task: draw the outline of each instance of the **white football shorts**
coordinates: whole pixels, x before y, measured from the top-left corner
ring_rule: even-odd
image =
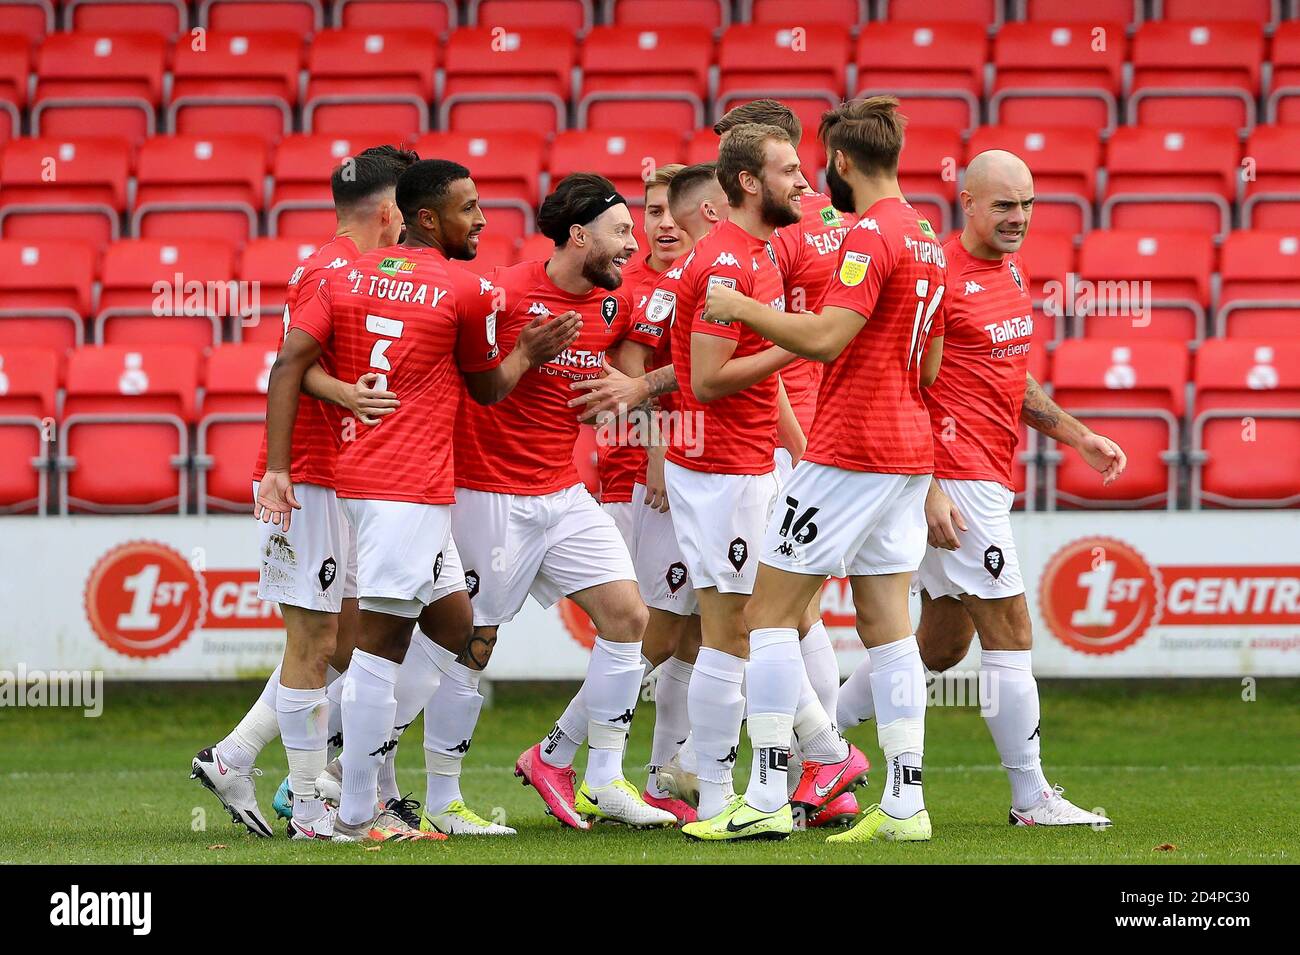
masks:
[[[451,506],[397,501],[342,498],[340,502],[355,534],[357,563],[357,586],[360,608],[402,617],[418,617],[423,607],[432,602],[435,589],[434,566],[450,540]]]
[[[302,508],[294,511],[288,532],[284,532],[279,525],[257,521],[260,559],[258,596],[263,600],[317,611],[339,613],[342,599],[356,597],[356,556],[350,528],[333,489],[313,484],[294,483],[294,494]],[[252,488],[255,502],[260,482],[253,481]]]
[[[940,487],[964,516],[968,529],[965,533],[958,530],[960,545],[956,551],[927,547],[915,582],[933,598],[968,594],[985,599],[995,599],[1023,594],[1025,590],[1009,517],[1015,494],[1009,489],[993,481],[937,479]]]
[[[638,483],[633,487],[633,534],[632,557],[642,597],[648,607],[684,616],[698,613],[698,603],[686,564],[676,537],[673,520],[673,509],[663,513],[645,504],[645,485]]]

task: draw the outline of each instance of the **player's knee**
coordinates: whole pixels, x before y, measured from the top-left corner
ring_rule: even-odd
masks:
[[[650,618],[648,609],[641,600],[628,601],[626,606],[616,616],[617,622],[612,633],[607,635],[612,639],[628,642],[642,641]]]
[[[923,667],[932,672],[943,672],[957,665],[966,656],[966,646],[942,642],[926,642],[918,641]]]

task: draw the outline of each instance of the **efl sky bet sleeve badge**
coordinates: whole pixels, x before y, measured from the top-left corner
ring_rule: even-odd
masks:
[[[736,279],[728,276],[719,276],[715,275],[708,278],[708,282],[706,290],[706,296],[708,290],[718,286],[725,287],[735,290],[737,287]],[[708,317],[707,308],[705,314],[705,319],[714,324],[725,326],[729,326],[733,323],[727,320],[722,320]]]
[[[662,324],[671,319],[675,311],[676,299],[675,293],[664,289],[655,289],[645,309],[645,316],[648,321],[657,324]]]
[[[839,280],[845,287],[854,287],[860,284],[865,279],[871,258],[870,254],[852,251],[846,251],[842,260],[839,272]]]

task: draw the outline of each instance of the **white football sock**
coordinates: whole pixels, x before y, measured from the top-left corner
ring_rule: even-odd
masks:
[[[871,662],[870,680],[877,709],[878,739],[883,750],[887,768],[887,777],[880,804],[885,813],[897,819],[905,819],[924,809],[921,766],[924,743],[924,718],[927,699],[924,670],[915,636],[911,635],[904,639],[868,649]]]
[[[588,713],[588,737],[589,749],[585,780],[590,787],[595,788],[611,784],[623,776],[622,761],[623,750],[639,695],[644,668],[640,642],[616,643],[596,636],[582,693]]]
[[[558,720],[556,725],[568,740],[572,741],[579,748],[586,740],[588,728],[588,716],[584,698],[585,682],[573,696]]]
[[[688,709],[700,788],[699,819],[707,819],[721,812],[734,794],[733,772],[745,704],[741,691],[746,661],[722,651],[706,647],[700,650],[688,690]]]
[[[695,748],[693,737],[689,731],[678,753],[679,764],[685,772],[698,776],[698,755]],[[689,719],[689,708],[688,710],[688,721]]]
[[[819,619],[800,642],[800,649],[808,678],[824,710],[833,720],[836,716],[840,682],[838,660],[831,640],[823,622]]]
[[[395,762],[400,739],[407,728],[427,705],[438,688],[441,674],[433,651],[436,645],[417,628],[411,639],[407,654],[400,666],[395,690],[396,706],[394,724],[390,738],[390,746],[379,774],[379,786],[380,798],[384,803],[402,797],[397,783]]]
[[[1043,795],[1050,787],[1042,771],[1040,756],[1040,706],[1037,684],[1032,672],[1031,651],[983,650],[981,654],[980,676],[982,696],[989,704],[981,709],[1011,784],[1013,809],[1027,810],[1043,799]]]
[[[453,658],[439,660],[442,680],[425,713],[425,734],[424,743],[427,784],[425,808],[431,814],[441,813],[454,801],[463,799],[460,789],[460,775],[464,758],[471,746],[474,732],[484,700],[479,689],[481,671],[472,670]]]
[[[326,755],[328,705],[325,687],[303,689],[280,686],[277,695],[277,714],[281,738],[288,758],[290,788],[294,795],[293,816],[301,822],[310,823],[324,814],[324,805],[315,797],[315,781],[325,767]]]
[[[806,678],[798,646],[798,631],[793,628],[764,628],[750,631],[750,658],[745,670],[748,708],[747,730],[753,753],[750,778],[745,797],[749,805],[764,812],[774,812],[787,802],[786,784],[795,713],[798,705],[801,684]]]
[[[832,718],[825,709],[810,680],[805,667],[800,675],[800,694],[794,722],[794,732],[802,758],[825,764],[841,762],[849,756],[848,744],[836,730]]]
[[[396,709],[395,691],[400,664],[358,649],[353,652],[342,693],[342,714],[345,744],[342,755],[343,774],[339,818],[347,825],[360,825],[375,817],[378,777],[393,726]]]
[[[655,687],[655,720],[647,785],[647,791],[654,796],[666,799],[669,794],[658,787],[656,775],[657,769],[669,761],[685,742],[690,730],[687,697],[693,666],[676,658],[670,658],[660,670]]]
[[[867,654],[839,690],[835,720],[837,726],[842,732],[876,716],[871,681],[871,656]]]
[[[327,761],[332,761],[341,753],[343,741],[341,699],[346,671],[327,685],[328,712]]]
[[[242,770],[251,767],[264,747],[280,733],[276,707],[281,667],[277,666],[267,681],[258,699],[233,730],[214,747],[216,753],[227,765]]]

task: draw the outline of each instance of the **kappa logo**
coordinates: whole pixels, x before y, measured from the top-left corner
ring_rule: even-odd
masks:
[[[324,268],[335,269],[344,267],[349,264],[348,260],[341,258],[336,258]]]
[[[738,537],[729,544],[728,555],[729,561],[733,566],[738,574],[740,572],[747,561],[748,555],[748,549],[747,542],[742,538]]]
[[[479,282],[479,291],[480,295],[484,295],[494,290],[495,286],[490,281],[485,278],[480,277]]]
[[[363,276],[363,273],[359,270],[354,268],[348,273],[347,278],[349,282],[353,283],[354,287],[358,283]]]
[[[449,752],[454,752],[463,755],[469,751],[472,741],[469,739],[463,739],[460,743],[454,746],[445,749]]]
[[[1024,283],[1021,275],[1014,262],[1008,261],[1008,268],[1012,277],[1016,284],[1018,289],[1022,292],[1024,291]]]
[[[733,253],[723,251],[713,263],[711,267],[728,266],[738,269],[741,265]]]
[[[380,757],[385,756],[391,751],[395,749],[398,744],[398,739],[389,739],[377,749],[368,754],[373,757]]]
[[[1027,741],[1035,738],[1036,737],[1041,739],[1041,719],[1036,725],[1035,729],[1027,739]]]
[[[440,552],[435,559],[433,567],[433,581],[437,582],[443,566],[444,558],[443,552]]]
[[[759,264],[755,258],[751,258],[751,270],[755,272],[759,271]]]
[[[335,560],[332,556],[325,559],[318,571],[318,577],[322,591],[327,591],[334,581],[337,571],[337,565]]]
[[[855,228],[860,228],[875,232],[879,235],[883,235],[882,234],[877,221],[873,218],[865,218],[860,220]]]
[[[682,562],[674,562],[668,569],[665,578],[671,594],[676,594],[681,588],[687,580],[687,569]]]
[[[629,726],[634,717],[633,710],[629,708],[619,715],[610,719],[609,722],[614,723],[622,723]]]
[[[612,296],[606,296],[602,301],[600,310],[601,316],[605,323],[607,328],[611,328],[614,321],[618,314],[618,301],[616,297]]]
[[[715,761],[725,765],[734,765],[737,759],[737,748],[734,744],[730,749],[729,753]]]
[[[465,572],[465,577],[467,592],[471,600],[478,594],[480,587],[480,580],[479,576],[475,570],[472,569]]]
[[[533,302],[527,312],[528,315],[537,315],[545,317],[549,317],[551,313],[549,309],[544,303],[538,302]]]
[[[976,293],[985,291],[985,289],[978,283],[974,281],[967,281],[965,288],[965,295],[971,295]]]
[[[983,554],[983,565],[990,575],[997,581],[1004,567],[1005,563],[1003,551],[997,545],[990,545]]]

